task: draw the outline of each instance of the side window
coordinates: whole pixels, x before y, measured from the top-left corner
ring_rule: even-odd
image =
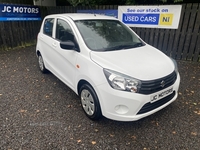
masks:
[[[59,19],[58,18],[56,25],[56,39],[57,39],[64,42],[65,41],[70,41],[74,42],[75,41],[74,39],[74,35],[71,28],[68,23],[63,20]]]
[[[45,20],[44,24],[43,33],[47,35],[52,37],[53,29],[54,19],[53,18],[49,18]]]

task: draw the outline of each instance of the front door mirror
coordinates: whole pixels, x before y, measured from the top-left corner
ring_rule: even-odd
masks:
[[[65,41],[67,42],[60,42],[60,47],[63,49],[74,50],[75,49],[75,45],[74,42],[70,41]]]

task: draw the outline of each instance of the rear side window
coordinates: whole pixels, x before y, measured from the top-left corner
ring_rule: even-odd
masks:
[[[53,18],[49,18],[45,20],[44,24],[43,33],[47,35],[52,37],[53,29],[54,19]]]

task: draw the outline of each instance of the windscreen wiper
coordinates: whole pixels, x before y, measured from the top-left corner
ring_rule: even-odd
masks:
[[[140,43],[131,44],[127,45],[121,45],[109,48],[106,48],[103,50],[107,51],[120,50],[132,48],[141,47],[139,46],[144,46],[144,44],[140,42]]]

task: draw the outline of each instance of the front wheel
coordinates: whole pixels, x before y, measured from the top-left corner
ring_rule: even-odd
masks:
[[[98,98],[93,88],[88,84],[84,84],[80,89],[80,93],[79,93],[81,100],[81,104],[84,111],[87,116],[88,117],[93,120],[97,120],[101,118],[102,116],[101,110]]]

